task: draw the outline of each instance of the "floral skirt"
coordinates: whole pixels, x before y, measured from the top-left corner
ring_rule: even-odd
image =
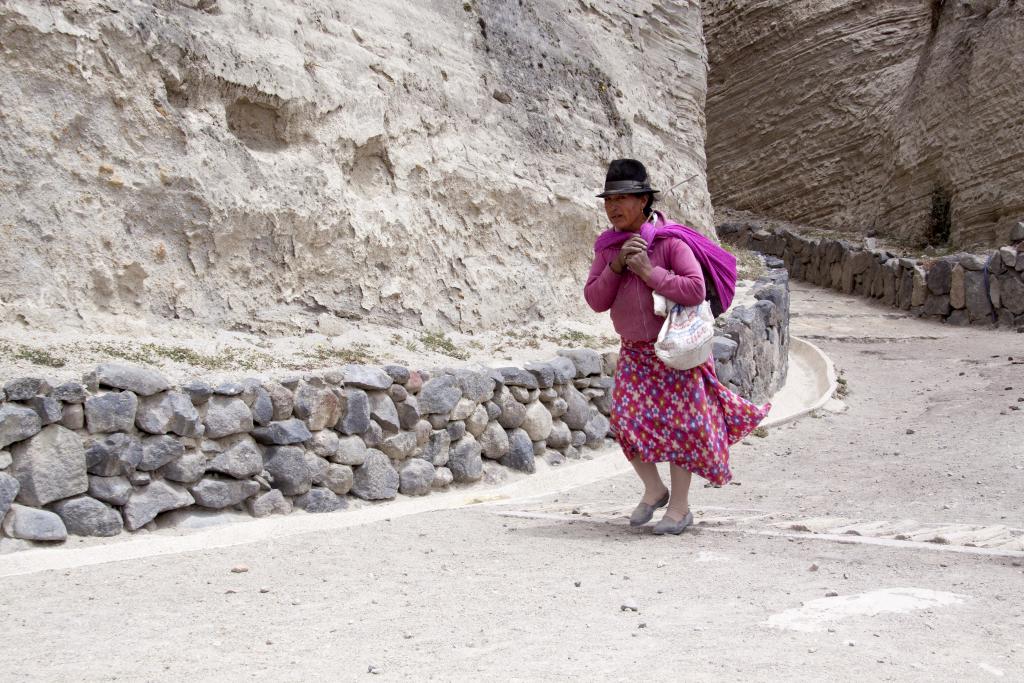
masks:
[[[753,431],[769,412],[771,405],[757,406],[727,389],[717,380],[713,356],[701,366],[688,370],[671,369],[658,359],[652,342],[623,341],[616,373],[611,416],[611,428],[628,459],[640,458],[644,462],[671,462],[717,485],[727,484],[732,477],[729,465],[729,447]]]

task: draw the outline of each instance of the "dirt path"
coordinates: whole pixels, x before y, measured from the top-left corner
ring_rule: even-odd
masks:
[[[1013,333],[955,329],[908,319],[833,292],[799,287],[794,292],[794,334],[810,337],[836,361],[849,388],[845,413],[818,413],[735,447],[736,487],[694,489],[693,502],[703,524],[675,539],[629,529],[623,516],[637,500],[638,486],[628,473],[539,498],[496,501],[221,548],[0,578],[0,669],[9,680],[327,680],[376,679],[477,680],[639,679],[658,680],[1024,680],[1024,550],[1012,546],[1024,524],[1024,408],[1024,364],[1024,338]]]

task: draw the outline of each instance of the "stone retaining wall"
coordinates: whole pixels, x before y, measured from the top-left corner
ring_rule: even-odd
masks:
[[[58,383],[35,377],[12,379],[0,391],[0,525],[5,536],[32,541],[64,541],[68,535],[109,536],[150,526],[161,513],[193,506],[207,510],[244,509],[257,518],[298,508],[311,512],[330,512],[346,508],[351,497],[376,502],[477,481],[493,466],[533,473],[538,457],[553,465],[585,456],[584,449],[606,445],[617,354],[565,349],[552,360],[520,367],[439,369],[428,373],[394,365],[381,368],[361,365],[279,379],[254,378],[212,386],[198,379],[175,387],[156,370],[114,363],[102,364],[82,380]],[[724,335],[716,340],[715,353],[722,381],[751,397],[766,397],[784,380],[788,330],[788,286],[784,270],[757,283],[753,307],[738,307],[719,321]]]
[[[885,304],[908,311],[917,316],[935,318],[956,325],[993,325],[1024,332],[1024,223],[1011,236],[1013,244],[985,254],[965,254],[928,258],[901,257],[886,250],[857,245],[840,239],[810,238],[784,228],[766,229],[758,222],[735,222],[721,225],[717,232],[723,240],[769,255],[781,258],[792,277],[847,293],[879,299]]]

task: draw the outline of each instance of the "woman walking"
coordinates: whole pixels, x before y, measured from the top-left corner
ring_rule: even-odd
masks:
[[[585,300],[595,312],[609,311],[622,343],[615,381],[610,427],[644,486],[644,495],[630,517],[631,526],[641,526],[650,521],[657,508],[668,506],[663,518],[654,526],[654,534],[679,534],[693,522],[688,496],[692,473],[720,486],[731,481],[728,447],[750,433],[767,414],[771,405],[758,407],[725,388],[716,377],[713,356],[702,365],[686,371],[669,368],[655,355],[654,345],[664,319],[654,313],[653,291],[683,306],[695,306],[710,297],[713,309],[724,310],[731,302],[735,278],[735,260],[694,230],[666,222],[662,214],[652,209],[657,191],[651,188],[644,164],[630,158],[611,161],[601,195],[611,228],[600,235],[595,244],[595,256],[585,288]],[[656,467],[657,462],[670,462],[670,488],[666,487]]]

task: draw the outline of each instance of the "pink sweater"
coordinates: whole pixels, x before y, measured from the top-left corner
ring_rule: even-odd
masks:
[[[619,253],[619,247],[608,248],[596,254],[584,291],[586,302],[596,312],[610,311],[615,330],[624,339],[631,341],[655,341],[665,318],[654,314],[652,291],[656,291],[671,301],[686,306],[697,305],[705,299],[705,288],[701,268],[688,245],[676,237],[658,240],[648,254],[654,269],[646,282],[627,268],[619,275],[609,267]]]

